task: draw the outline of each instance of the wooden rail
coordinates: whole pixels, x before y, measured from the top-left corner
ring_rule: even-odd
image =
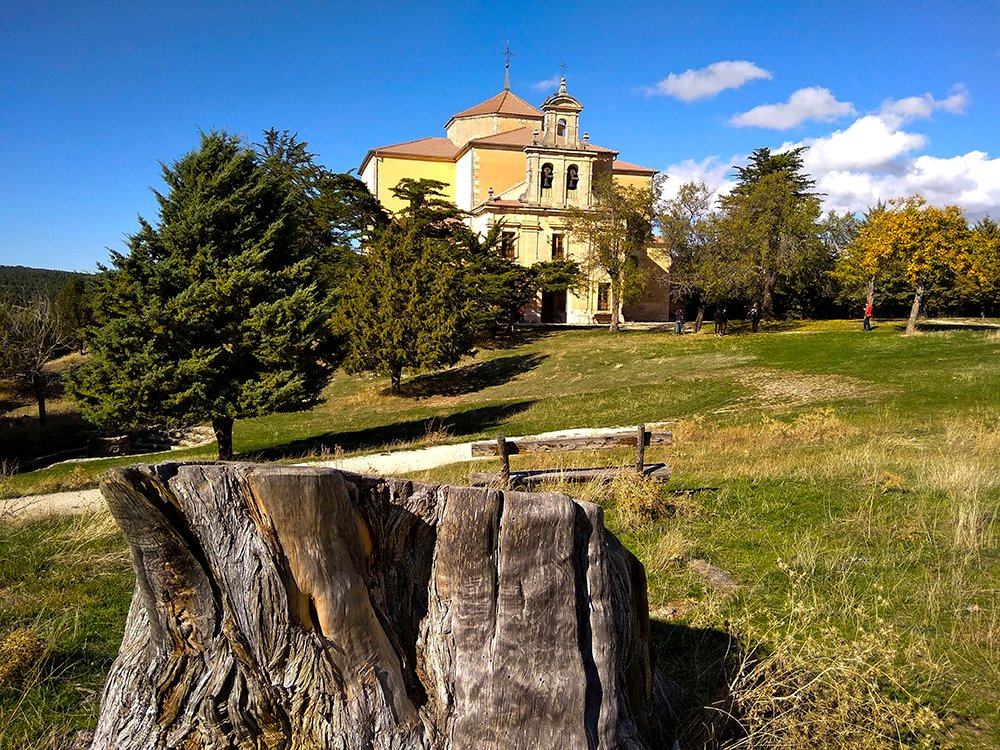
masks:
[[[548,481],[587,481],[612,475],[617,472],[617,468],[577,469],[511,472],[509,456],[519,454],[598,450],[631,447],[636,447],[635,471],[664,480],[669,477],[669,469],[661,463],[652,467],[645,464],[645,446],[670,444],[674,441],[671,432],[651,432],[643,425],[639,425],[635,431],[613,433],[604,435],[539,439],[526,439],[510,440],[501,435],[494,440],[473,443],[471,449],[472,457],[497,456],[501,457],[501,469],[499,475],[476,471],[471,478],[473,486],[493,483],[498,480],[501,485],[508,488],[512,487],[512,477],[522,484],[530,485]]]

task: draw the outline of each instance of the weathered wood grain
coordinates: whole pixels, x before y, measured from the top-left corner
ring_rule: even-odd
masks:
[[[502,487],[507,482],[516,487],[530,488],[541,484],[562,482],[577,483],[602,480],[612,480],[624,469],[620,467],[597,467],[593,468],[574,468],[530,470],[510,472],[506,481],[502,473],[488,472],[472,472],[469,483],[474,487]],[[664,464],[643,464],[642,473],[651,478],[663,481],[669,480],[672,471]]]
[[[93,750],[138,750],[148,748],[230,748],[378,750],[614,748],[663,748],[670,734],[655,690],[643,566],[605,530],[601,508],[560,495],[428,485],[317,469],[211,463],[175,464],[110,470],[101,488],[130,545],[137,581],[120,653],[108,675]]]
[[[609,449],[623,447],[636,447],[638,443],[637,432],[623,432],[606,435],[556,438],[534,440],[530,439],[506,440],[507,455]],[[499,456],[501,452],[497,441],[474,442],[471,447],[471,455],[475,457],[482,456]],[[644,446],[671,444],[673,440],[672,432],[650,432],[646,431]]]

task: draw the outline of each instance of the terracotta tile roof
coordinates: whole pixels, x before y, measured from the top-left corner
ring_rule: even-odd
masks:
[[[615,173],[638,174],[648,174],[650,175],[658,173],[658,170],[641,166],[621,160],[615,160],[612,164],[612,171]]]
[[[468,146],[488,146],[492,145],[501,146],[517,146],[522,147],[531,144],[533,127],[528,126],[517,129],[474,139],[469,142]],[[610,154],[617,153],[616,151],[588,143],[585,150]]]
[[[447,138],[435,137],[428,137],[393,145],[379,147],[372,150],[375,155],[389,155],[416,156],[447,159],[452,159],[459,149]]]
[[[504,91],[483,102],[452,116],[452,119],[479,115],[494,114],[499,114],[522,117],[542,117],[542,112],[516,95],[509,91]]]
[[[617,154],[618,152],[613,149],[606,148],[595,144],[588,144],[584,150],[595,151],[601,153],[606,153]]]
[[[534,128],[526,126],[517,129],[499,133],[474,139],[470,141],[470,145],[513,145],[522,147],[531,143]]]

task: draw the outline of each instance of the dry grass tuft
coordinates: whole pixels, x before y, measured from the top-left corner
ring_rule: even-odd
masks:
[[[883,634],[867,634],[851,642],[830,635],[820,648],[813,639],[800,642],[787,636],[766,648],[761,646],[743,651],[733,663],[727,700],[713,708],[723,716],[723,733],[732,736],[727,748],[886,748],[934,748],[945,724],[932,710],[909,699],[888,697],[887,684],[906,697],[906,691],[895,663],[900,654],[887,644]]]
[[[12,683],[25,678],[38,669],[45,652],[45,645],[35,632],[29,629],[23,628],[13,631],[0,641],[0,686]]]
[[[666,489],[662,482],[623,467],[609,486],[605,485],[605,500],[610,499],[616,510],[617,525],[624,530],[633,531],[643,528],[658,519],[697,515],[702,509],[689,495],[671,495],[669,499],[665,499]]]
[[[933,680],[943,669],[931,662],[926,642],[905,638],[875,613],[868,613],[878,626],[871,631],[860,628],[850,638],[823,616],[805,582],[809,576],[779,562],[792,584],[785,611],[777,620],[762,624],[747,613],[728,626],[731,646],[724,670],[724,691],[701,712],[695,712],[682,723],[680,743],[684,747],[719,747],[748,749],[799,748],[811,750],[937,748],[946,724],[941,717],[913,697],[918,673],[922,682]]]
[[[643,547],[642,561],[648,574],[653,575],[662,574],[674,568],[683,562],[692,546],[689,540],[678,529],[671,529],[656,536]]]
[[[85,557],[90,565],[97,567],[111,566],[129,562],[130,555],[127,545],[123,543],[122,533],[116,521],[108,510],[74,515],[72,523],[59,537],[59,552],[52,557],[53,564],[72,564],[75,560]],[[109,546],[112,550],[98,555],[93,549],[109,541],[119,542]]]
[[[432,446],[444,444],[452,437],[450,426],[446,424],[440,418],[434,418],[429,421],[425,429],[425,433],[421,444]]]
[[[1000,472],[992,465],[993,459],[987,457],[999,454],[977,451],[962,453],[960,458],[940,457],[929,462],[922,481],[927,491],[944,494],[951,510],[950,542],[955,550],[969,553],[995,545],[995,531],[996,505],[987,500],[1000,486]],[[992,436],[977,436],[973,441],[978,449],[982,443],[992,441]]]

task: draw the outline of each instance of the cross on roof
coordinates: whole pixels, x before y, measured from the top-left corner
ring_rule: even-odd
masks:
[[[504,56],[506,60],[505,65],[505,73],[504,90],[509,92],[510,86],[510,79],[509,75],[510,61],[511,57],[515,54],[511,51],[508,40],[505,45],[505,49],[500,54]]]
[[[510,58],[515,55],[510,48],[508,39],[505,45],[505,48],[500,54],[506,57],[506,64],[508,68],[510,64]]]

